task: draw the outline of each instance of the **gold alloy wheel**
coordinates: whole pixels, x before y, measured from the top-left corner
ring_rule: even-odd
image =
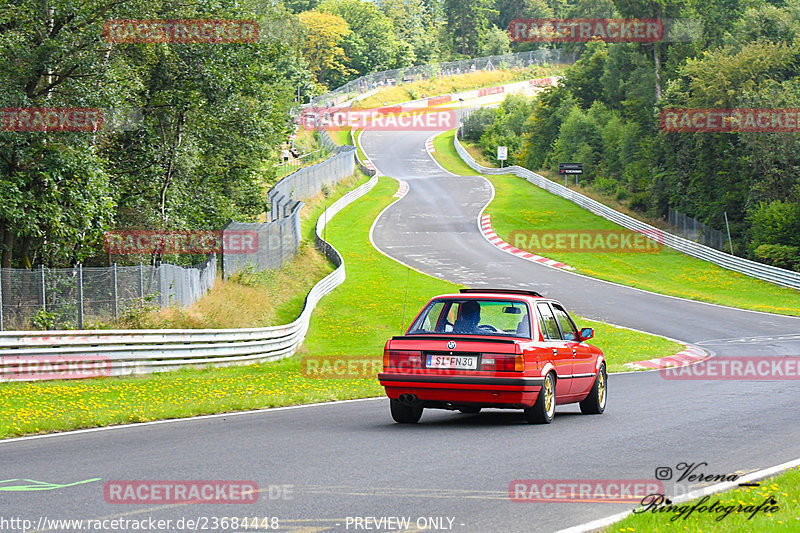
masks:
[[[601,408],[604,407],[606,399],[606,382],[605,384],[606,377],[605,373],[601,371],[598,375],[598,402]]]
[[[545,378],[544,402],[544,406],[547,414],[551,416],[551,412],[554,410],[553,391],[553,381],[552,377]]]

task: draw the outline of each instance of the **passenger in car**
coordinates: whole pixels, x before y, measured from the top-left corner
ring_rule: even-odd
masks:
[[[453,329],[454,333],[475,333],[477,332],[476,328],[480,321],[480,307],[479,302],[472,300],[466,302],[461,306],[460,315],[455,322]]]

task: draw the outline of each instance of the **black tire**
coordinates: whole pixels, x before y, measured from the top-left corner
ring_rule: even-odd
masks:
[[[589,395],[579,403],[582,414],[602,414],[605,409],[607,401],[607,376],[605,362],[601,366]]]
[[[524,409],[524,417],[529,423],[544,424],[548,424],[552,422],[554,415],[556,400],[555,390],[556,392],[555,376],[553,372],[547,374],[534,406]]]
[[[394,399],[390,399],[390,408],[392,417],[397,423],[406,424],[410,424],[417,423],[421,417],[423,412],[423,407],[419,406],[410,406],[402,403],[398,400]]]
[[[479,414],[482,408],[478,407],[469,406],[467,407],[463,407],[458,409],[461,413],[466,414]]]

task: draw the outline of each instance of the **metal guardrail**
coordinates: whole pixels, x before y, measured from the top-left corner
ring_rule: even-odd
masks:
[[[617,211],[583,195],[567,188],[523,167],[512,166],[501,169],[484,167],[478,164],[460,143],[457,134],[454,138],[454,144],[458,153],[468,166],[480,173],[493,175],[512,174],[522,178],[535,185],[561,197],[571,201],[591,212],[631,230],[641,232],[646,236],[658,235],[662,244],[696,258],[713,263],[724,268],[779,285],[800,290],[800,273],[760,263],[743,258],[737,257],[664,231]]]
[[[335,270],[316,284],[307,294],[301,315],[290,324],[261,328],[205,330],[96,330],[37,332],[0,332],[0,381],[50,379],[63,377],[62,370],[79,361],[82,368],[91,367],[95,370],[94,375],[117,376],[175,369],[187,365],[213,365],[218,366],[275,360],[292,355],[303,340],[308,329],[311,313],[321,298],[343,282],[345,278],[344,262],[338,251],[320,236],[325,226],[340,210],[372,189],[377,182],[377,177],[373,177],[370,181],[351,191],[329,207],[318,220],[315,232],[316,245],[336,266]]]

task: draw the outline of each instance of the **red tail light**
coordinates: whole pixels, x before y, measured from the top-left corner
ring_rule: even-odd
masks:
[[[505,372],[512,371],[516,371],[520,372],[525,370],[525,363],[523,354],[501,354],[483,353],[481,360],[481,370],[486,371],[501,371]]]
[[[419,351],[397,350],[384,350],[383,364],[384,370],[390,368],[400,370],[422,369],[422,353]]]

